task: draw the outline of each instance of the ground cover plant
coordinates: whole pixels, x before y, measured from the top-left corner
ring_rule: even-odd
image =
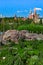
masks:
[[[15,44],[13,41],[12,44],[8,45],[4,46],[6,45],[0,47],[0,65],[43,65],[43,41],[42,40],[38,41],[39,40],[29,41],[22,41],[20,40],[18,44]],[[2,58],[5,57],[5,59]],[[10,43],[10,42],[9,41],[9,43]]]
[[[10,41],[6,42],[7,44],[8,45],[0,45],[0,65],[43,65],[43,40],[34,40],[28,41],[21,39],[20,39],[18,43],[18,44],[13,43],[15,42]],[[17,17],[16,21],[14,18],[6,18],[4,19],[0,19],[0,32],[4,32],[8,30],[16,30],[14,29],[19,30],[27,30],[31,33],[36,33],[41,34],[39,33],[43,34],[43,24],[35,24],[33,21],[33,20],[26,19],[28,20],[24,21],[20,18],[18,19]],[[1,43],[1,42],[0,41],[0,43]],[[10,44],[8,44],[8,43],[9,43]]]

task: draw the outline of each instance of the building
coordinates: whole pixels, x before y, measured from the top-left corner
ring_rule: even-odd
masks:
[[[36,12],[36,8],[34,8],[34,12],[31,11],[29,17],[29,19],[33,19],[34,24],[35,23],[39,23],[40,19],[39,20],[39,16]]]

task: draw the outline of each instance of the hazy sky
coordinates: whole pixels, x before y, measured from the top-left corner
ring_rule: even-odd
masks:
[[[34,7],[42,8],[42,11],[38,11],[38,14],[39,12],[42,17],[43,15],[43,0],[0,0],[0,14],[3,14],[5,16],[14,16],[16,14],[18,16],[28,16],[30,10],[31,8],[33,12]]]

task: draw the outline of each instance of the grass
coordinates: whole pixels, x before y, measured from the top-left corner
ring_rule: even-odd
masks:
[[[22,42],[21,40],[21,43],[23,43],[21,46],[20,41],[18,45],[16,44],[12,45],[12,49],[10,46],[11,45],[4,46],[3,45],[0,51],[0,64],[3,65],[43,65],[43,41],[39,40],[41,41],[35,40],[33,41],[26,41]],[[3,57],[7,57],[4,59],[3,61]]]
[[[29,32],[38,33],[43,33],[43,26],[38,24],[37,25],[35,24],[26,24],[24,25],[18,26],[17,30],[28,30]]]
[[[4,45],[0,47],[0,65],[43,65],[43,40],[39,40],[39,41],[38,40],[32,40],[32,41],[21,41],[21,39],[18,44],[16,44],[12,42],[9,42],[10,44],[9,44],[5,46],[5,45]],[[13,30],[16,29],[16,30],[28,30],[29,32],[33,32],[33,33],[42,33],[43,34],[43,25],[39,25],[39,24],[34,24],[35,23],[27,24],[27,23],[25,23],[23,24],[23,23],[20,23],[20,25],[18,23],[15,23],[11,26],[9,24],[7,24],[7,22],[2,25],[2,24],[0,24],[0,31],[3,31],[3,29],[4,29],[4,31],[8,30],[8,29],[11,30],[12,28]],[[5,57],[5,59],[2,58]],[[4,28],[3,27],[4,27]]]

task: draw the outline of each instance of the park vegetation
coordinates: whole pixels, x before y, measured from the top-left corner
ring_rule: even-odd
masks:
[[[18,44],[13,43],[15,42],[10,41],[6,42],[11,44],[5,45],[0,45],[0,65],[43,65],[43,40],[34,40],[28,41],[21,39],[20,38]],[[31,33],[34,33],[41,34],[39,33],[43,34],[43,24],[40,22],[42,21],[41,19],[39,24],[36,24],[32,21],[34,20],[26,19],[24,22],[24,19],[23,21],[21,17],[17,18],[16,19],[12,17],[13,18],[0,18],[0,32],[4,32],[8,30],[15,30],[13,29],[20,30],[27,30]],[[4,56],[4,60],[3,58]],[[0,43],[1,43],[1,42],[0,41]]]

